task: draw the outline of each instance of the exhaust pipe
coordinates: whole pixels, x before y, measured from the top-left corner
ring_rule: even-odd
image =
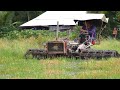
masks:
[[[57,25],[56,36],[56,40],[58,40],[58,36],[59,28],[59,21],[57,21]]]

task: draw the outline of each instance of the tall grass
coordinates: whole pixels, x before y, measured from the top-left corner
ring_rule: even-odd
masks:
[[[28,48],[43,48],[42,43],[46,42],[50,40],[54,40],[54,37],[50,37],[46,35],[46,37],[41,37],[43,36],[39,35],[38,38],[32,37],[24,39],[21,38],[16,40],[0,39],[0,78],[3,79],[119,79],[120,77],[120,58],[112,58],[97,60],[98,59],[85,60],[77,59],[71,58],[73,59],[62,57],[50,59],[49,58],[44,60],[28,59],[27,60],[24,58],[24,54]],[[108,50],[117,50],[120,54],[120,47],[119,49],[120,41],[111,39],[112,40],[108,40],[107,38],[107,40],[103,40],[100,45],[97,45],[93,46],[93,48],[101,50],[101,49]]]

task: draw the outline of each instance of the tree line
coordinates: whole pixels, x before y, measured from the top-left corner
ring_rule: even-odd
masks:
[[[0,11],[0,28],[2,26],[6,26],[10,25],[14,24],[12,25],[24,23],[36,17],[46,11]]]

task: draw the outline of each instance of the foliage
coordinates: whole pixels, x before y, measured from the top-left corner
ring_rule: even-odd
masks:
[[[72,40],[76,38],[76,40],[79,36],[80,30],[80,26],[76,25],[73,30],[70,34],[70,39]]]
[[[26,29],[22,30],[20,30],[16,29],[13,25],[13,27],[12,26],[8,27],[5,27],[1,28],[1,31],[5,33],[1,33],[1,35],[0,36],[8,39],[13,39],[24,38],[28,38],[33,37],[38,38],[39,35],[43,36],[44,38],[44,36],[47,37],[54,37],[55,39],[56,35],[56,32],[52,32],[47,30],[34,30],[28,29],[24,30]],[[76,26],[71,32],[69,36],[70,39],[72,40],[76,38],[78,38],[79,33],[80,29],[80,26]],[[66,31],[62,32],[59,32],[59,36],[60,38],[63,37],[61,38],[68,37],[68,32]]]
[[[4,26],[0,28],[0,38],[5,37],[11,32],[15,33],[13,32],[16,30],[17,32],[17,29],[13,26]]]
[[[14,17],[13,22],[18,22],[19,21],[24,23],[36,17],[44,12],[45,11],[13,11],[15,12],[15,16]]]
[[[8,13],[7,11],[2,12],[4,11],[0,11],[0,27],[2,27],[6,24],[6,20]]]

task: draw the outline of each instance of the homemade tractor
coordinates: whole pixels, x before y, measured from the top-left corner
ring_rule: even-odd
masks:
[[[111,57],[118,57],[120,56],[118,52],[115,50],[99,50],[91,49],[92,44],[93,45],[89,40],[89,39],[84,42],[85,43],[80,44],[76,42],[67,40],[59,40],[47,42],[45,47],[47,48],[43,49],[30,49],[26,52],[25,57],[26,59],[30,57],[32,54],[32,58],[43,59],[47,58],[51,58],[55,57],[64,56],[72,58],[73,57],[83,59],[93,58],[97,58],[98,60],[98,58]]]
[[[26,60],[28,57],[29,59],[31,55],[33,57],[31,58],[43,59],[47,58],[51,58],[56,57],[63,56],[71,58],[73,57],[82,59],[97,58],[95,59],[110,57],[119,57],[120,55],[116,50],[96,50],[91,48],[91,47],[93,44],[92,45],[90,38],[88,37],[90,36],[86,34],[86,39],[84,43],[80,44],[78,43],[80,42],[70,41],[65,39],[61,40],[56,39],[55,41],[51,41],[47,42],[44,49],[31,49],[27,50],[26,54],[25,52],[25,56]],[[58,35],[58,30],[57,28],[57,34],[55,35]],[[59,26],[58,24],[57,27]]]

